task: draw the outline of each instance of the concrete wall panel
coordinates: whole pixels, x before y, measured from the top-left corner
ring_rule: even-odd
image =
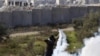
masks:
[[[58,7],[50,9],[48,8],[42,8],[38,9],[40,8],[36,9],[36,8],[31,11],[20,11],[6,12],[0,12],[0,22],[3,23],[8,27],[24,26],[39,25],[45,25],[52,24],[56,24],[67,23],[65,24],[70,23],[71,23],[72,19],[81,17],[87,14],[92,11],[94,12],[99,11],[100,11],[100,7],[96,6],[98,7],[91,6],[85,7],[86,6],[81,7],[77,7],[73,6],[71,7],[65,7],[67,8],[63,7]]]
[[[11,12],[0,12],[0,22],[4,24],[4,25],[8,27],[12,27],[12,16],[11,18],[12,14]]]

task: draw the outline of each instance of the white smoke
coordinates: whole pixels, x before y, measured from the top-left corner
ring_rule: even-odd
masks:
[[[59,39],[58,39],[56,48],[55,48],[52,56],[100,56],[100,30],[99,28],[98,32],[99,30],[98,34],[97,32],[94,37],[90,37],[89,39],[84,39],[84,45],[86,45],[82,48],[81,52],[78,52],[79,55],[74,54],[70,54],[66,51],[64,50],[67,48],[68,44],[66,40],[66,36],[61,29],[60,31],[59,29]]]
[[[59,29],[59,39],[58,39],[56,48],[55,48],[52,56],[72,56],[67,52],[64,50],[67,48],[68,44],[66,40],[66,36],[61,29],[60,31]]]
[[[84,42],[85,46],[84,48],[83,46],[82,52],[80,56],[100,56],[100,48],[99,50],[100,46],[100,35],[96,35],[95,37],[91,37],[90,39],[85,40],[85,44]]]
[[[8,5],[8,0],[5,0],[3,5],[4,6],[0,7],[0,12],[5,11],[7,10],[9,6]]]
[[[0,7],[0,12],[5,11],[9,8],[8,7],[4,5],[5,6]]]

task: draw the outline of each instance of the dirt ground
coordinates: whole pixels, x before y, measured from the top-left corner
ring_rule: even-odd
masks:
[[[23,36],[32,35],[36,35],[40,33],[39,31],[33,31],[29,32],[17,33],[10,34],[10,37]],[[64,28],[61,30],[66,31],[73,31],[75,29],[72,27],[67,27],[69,28]],[[57,31],[57,29],[52,29],[52,31]]]

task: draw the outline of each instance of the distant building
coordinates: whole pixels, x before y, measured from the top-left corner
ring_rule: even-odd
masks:
[[[0,0],[0,8],[2,5],[11,6],[38,6],[51,5],[75,5],[88,4],[96,4],[100,3],[100,0]]]
[[[85,0],[85,4],[96,4],[100,3],[100,0]]]
[[[5,0],[4,3],[4,5],[6,5],[9,6],[7,5],[12,6],[30,6],[34,5],[34,0]]]

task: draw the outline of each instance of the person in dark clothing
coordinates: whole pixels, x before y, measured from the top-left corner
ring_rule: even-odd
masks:
[[[55,44],[55,39],[53,35],[51,35],[48,40],[45,40],[45,41],[47,45],[45,56],[52,56],[53,52],[54,42]]]

